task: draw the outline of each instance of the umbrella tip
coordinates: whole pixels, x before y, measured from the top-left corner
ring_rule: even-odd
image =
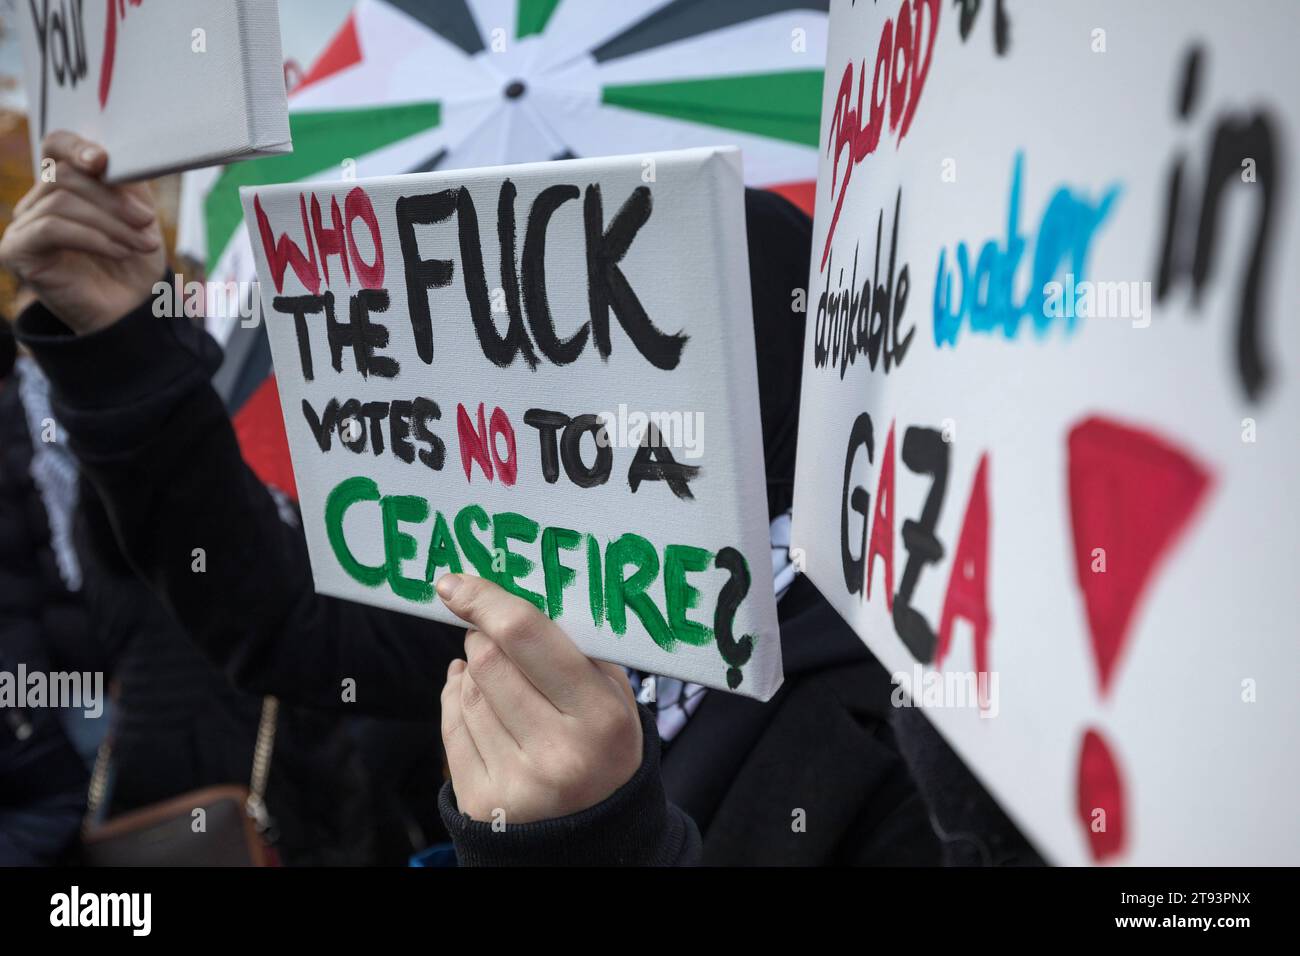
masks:
[[[526,92],[526,84],[521,80],[516,79],[507,84],[504,90],[504,94],[507,99],[520,99]]]

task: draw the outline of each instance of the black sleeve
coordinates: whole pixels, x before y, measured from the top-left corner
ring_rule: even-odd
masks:
[[[517,825],[504,820],[504,827],[494,830],[491,822],[474,821],[459,811],[451,781],[443,785],[439,798],[439,811],[454,844],[459,866],[691,866],[699,864],[703,849],[695,821],[667,800],[660,773],[660,742],[653,718],[645,707],[639,707],[643,733],[643,760],[633,777],[604,801],[590,809],[565,817]]]
[[[227,413],[208,379],[220,360],[220,349],[212,339],[185,320],[154,317],[150,299],[113,326],[87,336],[76,336],[39,303],[22,313],[17,333],[51,380],[54,412],[69,434],[71,446],[102,501],[123,554],[200,646],[243,689],[302,705],[386,716],[434,716],[448,663],[462,652],[462,629],[316,594],[303,535],[282,521],[274,499],[242,459]],[[196,550],[202,548],[205,570],[195,570]],[[355,696],[344,701],[348,679]]]
[[[918,707],[894,708],[891,723],[902,753],[909,766],[919,792],[924,799],[941,845],[941,866],[1045,866],[1047,862],[1016,826]]]

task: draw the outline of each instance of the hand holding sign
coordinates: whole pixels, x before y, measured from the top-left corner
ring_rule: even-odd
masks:
[[[42,177],[15,207],[15,218],[0,240],[0,261],[35,290],[42,302],[80,335],[102,329],[140,304],[163,273],[166,257],[148,185],[109,186],[101,180],[109,158],[103,149],[69,132],[55,132],[46,137],[42,149],[55,163],[52,177]]]
[[[528,602],[481,578],[448,574],[439,579],[436,589],[449,608],[471,625],[465,644],[468,662],[453,660],[442,696],[442,735],[459,809],[474,820],[489,821],[501,810],[512,824],[566,816],[599,804],[627,782],[637,770],[642,756],[641,728],[629,682],[620,667],[587,659],[560,628]]]

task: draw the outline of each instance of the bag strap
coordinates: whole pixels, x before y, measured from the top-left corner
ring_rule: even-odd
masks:
[[[246,810],[265,834],[272,824],[264,799],[273,757],[278,717],[278,698],[267,694],[263,699],[254,751]],[[113,746],[113,735],[111,728],[98,749],[88,789],[87,804],[84,827],[89,828],[97,821],[106,793]]]
[[[88,789],[86,814],[83,819],[83,832],[87,831],[99,822],[99,815],[106,794],[112,749],[113,732],[110,727],[97,750]]]
[[[264,834],[268,831],[272,824],[264,799],[273,757],[278,719],[278,699],[268,694],[263,700],[254,751],[248,798],[246,804],[247,813],[253,817]]]

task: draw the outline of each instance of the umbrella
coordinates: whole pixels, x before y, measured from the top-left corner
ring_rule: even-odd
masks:
[[[249,281],[256,273],[238,198],[238,187],[271,182],[312,181],[725,144],[741,146],[748,184],[774,189],[811,212],[816,167],[828,0],[371,0],[359,0],[339,33],[290,94],[290,120],[295,152],[187,175],[183,189],[178,250],[207,263],[209,280]],[[262,346],[231,349],[241,356],[223,380],[243,384],[225,395],[238,427],[245,408],[274,413],[261,430],[281,430],[267,350]],[[265,335],[227,318],[213,329],[219,338]],[[258,445],[272,448],[279,436],[264,433]],[[289,470],[279,463],[280,487]]]
[[[181,249],[207,262],[212,278],[246,276],[251,262],[231,247],[242,236],[238,186],[268,182],[337,180],[342,175],[375,175],[732,143],[743,148],[749,184],[777,188],[809,207],[816,156],[828,0],[435,0],[360,0],[335,39],[291,94],[294,153],[197,173],[187,178]]]

